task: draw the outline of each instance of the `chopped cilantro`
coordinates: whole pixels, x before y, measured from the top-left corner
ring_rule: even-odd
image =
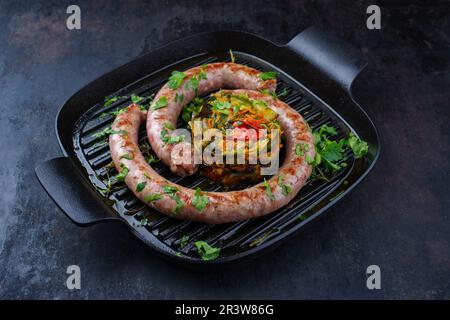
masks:
[[[122,159],[133,160],[133,157],[129,154],[123,154],[120,158],[120,159],[124,158]]]
[[[260,76],[260,79],[264,81],[266,80],[275,79],[277,75],[277,73],[273,71],[267,71],[269,72],[264,72],[260,73],[259,78]]]
[[[99,117],[101,118],[105,117],[109,115],[116,116],[126,111],[127,109],[127,107],[124,108],[108,112],[105,112],[101,113]]]
[[[273,201],[275,200],[275,196],[273,194],[269,184],[264,177],[263,187],[264,185],[266,192],[266,193],[269,198]]]
[[[118,181],[124,181],[125,179],[125,178],[129,172],[129,170],[122,162],[120,165],[121,170],[119,174],[116,177]]]
[[[140,102],[144,100],[144,98],[140,96],[133,94],[131,96],[131,100],[134,104],[138,104]]]
[[[173,194],[171,194],[170,197],[171,198],[176,202],[176,206],[174,207],[173,212],[177,214],[180,213],[181,209],[184,207],[184,203],[177,195]]]
[[[162,187],[163,191],[167,194],[172,194],[177,192],[180,190],[176,187],[175,187],[168,185],[166,185]]]
[[[175,136],[167,135],[167,130],[163,129],[161,132],[160,136],[162,141],[167,144],[173,144],[178,143],[184,141],[185,137],[184,135]]]
[[[232,107],[230,102],[225,101],[213,100],[209,102],[212,107],[212,111],[213,110],[220,112],[218,113],[229,114],[229,109]]]
[[[171,123],[167,122],[164,123],[164,128],[165,128],[169,130],[174,130],[175,128]]]
[[[283,88],[281,92],[278,94],[278,98],[282,98],[286,97],[289,93],[289,90],[287,88]]]
[[[193,115],[197,115],[201,110],[205,101],[202,98],[196,97],[190,104],[183,108],[182,114],[182,118],[185,122],[189,122],[191,120],[192,116]]]
[[[147,226],[149,222],[147,218],[142,218],[144,219],[141,219],[138,226],[141,227]]]
[[[106,107],[112,104],[121,98],[122,97],[116,96],[115,97],[111,97],[109,98],[105,97],[104,103],[104,107]]]
[[[196,189],[192,203],[197,210],[201,212],[202,211],[203,211],[209,202],[209,200],[207,196],[202,195],[202,191],[198,186]]]
[[[182,94],[180,94],[177,92],[174,99],[176,103],[177,102],[183,102],[184,100],[184,94],[180,93]]]
[[[164,96],[160,98],[155,102],[152,107],[153,110],[157,110],[165,107],[169,104],[168,103],[167,97]]]
[[[186,75],[182,72],[177,71],[173,71],[171,74],[171,76],[169,78],[168,87],[171,89],[175,89],[179,88],[182,82]]]
[[[146,160],[149,164],[158,162],[160,160],[154,156],[155,155],[151,155],[153,154],[149,155],[146,159]]]
[[[151,194],[144,197],[144,201],[149,203],[159,200],[163,198],[163,195],[156,193],[155,194]]]
[[[348,139],[348,144],[352,151],[355,157],[356,158],[360,158],[367,154],[368,150],[368,146],[367,142],[363,141],[351,132]]]
[[[119,134],[124,135],[128,134],[128,132],[124,130],[118,130],[120,131],[114,130],[109,126],[110,127],[104,128],[104,129],[93,134],[92,137],[96,138],[97,139],[103,139],[112,134]]]
[[[313,160],[307,154],[306,159],[307,163],[312,165],[321,173],[320,177],[324,178],[323,171],[317,166],[322,165],[326,172],[334,172],[344,167],[347,167],[347,163],[340,163],[344,158],[345,151],[350,148],[356,158],[360,158],[366,154],[368,150],[368,144],[357,137],[352,133],[349,134],[348,138],[344,138],[339,140],[330,140],[330,136],[336,136],[337,132],[335,128],[327,125],[323,125],[318,129],[313,132],[314,137],[315,157]]]
[[[214,260],[218,258],[220,254],[220,248],[216,248],[209,245],[207,242],[203,241],[198,241],[194,242],[194,244],[197,249],[198,253],[200,256],[202,260],[207,261]]]
[[[185,247],[188,243],[189,239],[189,236],[185,235],[183,235],[180,240],[179,247],[180,245],[180,249],[181,248]]]
[[[285,196],[287,196],[292,190],[291,186],[287,185],[283,183],[283,179],[284,179],[282,175],[281,174],[278,178],[278,184],[282,189],[282,194]]]
[[[141,182],[137,184],[136,188],[136,192],[141,192],[145,187],[147,182],[143,181],[145,182]]]

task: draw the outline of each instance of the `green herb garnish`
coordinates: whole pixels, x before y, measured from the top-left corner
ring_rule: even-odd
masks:
[[[150,164],[158,162],[159,160],[158,158],[151,154],[147,157],[146,156],[146,161]]]
[[[194,244],[197,249],[198,253],[200,256],[202,260],[207,261],[214,260],[218,258],[220,254],[220,248],[216,248],[209,245],[207,242],[203,241],[198,241],[194,242]]]
[[[118,181],[124,181],[125,179],[125,178],[129,172],[129,169],[122,163],[120,163],[121,172],[120,170],[120,172],[116,177]]]
[[[229,109],[232,107],[230,102],[224,101],[214,100],[209,102],[212,107],[211,109],[224,114],[229,114]]]
[[[111,97],[109,98],[105,97],[103,106],[105,107],[109,106],[120,99],[121,98],[123,97],[117,96],[113,96],[115,97]]]
[[[163,198],[163,195],[156,193],[155,194],[151,194],[144,197],[144,201],[149,203],[159,200]]]
[[[136,188],[136,192],[141,192],[145,187],[147,182],[143,181],[145,182],[141,182],[137,184]]]
[[[335,172],[348,165],[346,163],[338,163],[344,159],[344,154],[349,147],[353,153],[355,158],[363,157],[368,152],[368,143],[357,137],[352,133],[349,134],[348,138],[344,138],[339,140],[330,140],[331,137],[337,135],[336,129],[327,125],[322,125],[319,129],[313,132],[314,137],[315,157],[313,160],[308,154],[305,158],[308,164],[313,165],[314,169],[315,170],[319,171],[320,175],[314,174],[313,175],[326,179],[320,167],[326,172]]]
[[[263,187],[264,185],[266,192],[266,193],[269,198],[273,201],[275,200],[275,196],[273,194],[269,184],[268,183],[264,177]]]
[[[204,102],[203,98],[196,97],[190,104],[183,108],[182,114],[182,118],[185,122],[189,122],[192,118],[193,114],[194,116],[198,114],[199,114],[203,106]]]
[[[209,202],[209,200],[207,196],[202,195],[202,191],[198,186],[196,189],[192,203],[197,210],[201,212],[202,211],[203,211]]]
[[[185,235],[183,235],[180,240],[179,247],[182,248],[186,246],[187,245],[189,240],[189,236]]]
[[[259,74],[261,80],[265,81],[266,80],[275,79],[277,75],[277,73],[273,71],[267,71],[269,72],[264,72],[260,73],[260,76]]]
[[[131,96],[131,100],[134,104],[138,104],[140,102],[144,100],[144,98],[140,96],[133,94]]]
[[[105,117],[109,115],[116,116],[126,111],[127,109],[127,107],[124,108],[108,112],[101,113],[99,117],[101,118]]]
[[[206,72],[204,70],[200,70],[200,72],[196,75],[192,76],[188,82],[186,83],[185,88],[188,89],[190,88],[194,90],[196,96],[198,94],[198,90],[200,81],[202,80],[206,80],[207,78]]]
[[[130,154],[126,153],[128,154],[124,154],[119,158],[122,159],[133,160],[133,158]]]
[[[155,102],[152,107],[153,110],[157,110],[165,107],[169,104],[168,103],[167,97],[164,96],[160,98]]]
[[[169,78],[168,87],[171,89],[175,89],[179,88],[182,82],[186,75],[182,72],[177,71],[173,71],[171,74],[171,76]]]
[[[178,192],[179,190],[178,188],[173,186],[167,185],[166,185],[162,187],[163,191],[167,194],[172,194]]]
[[[147,218],[142,218],[144,219],[141,219],[138,226],[141,227],[147,226],[149,222]]]
[[[352,133],[349,134],[348,143],[349,147],[351,148],[355,158],[360,158],[367,154],[368,150],[368,146],[367,142],[363,141]]]
[[[92,137],[99,139],[103,139],[112,134],[119,134],[124,135],[128,134],[128,132],[124,130],[118,130],[120,131],[114,130],[110,127],[107,127],[102,130],[97,132],[92,135]]]
[[[167,144],[171,144],[178,143],[184,141],[185,137],[184,135],[174,136],[168,135],[167,132],[168,134],[167,130],[163,129],[161,132],[160,136],[162,141]]]
[[[176,103],[177,102],[183,102],[184,98],[184,94],[180,93],[182,94],[180,94],[177,92],[174,99]]]
[[[184,206],[184,202],[179,198],[180,197],[174,194],[171,194],[170,197],[171,198],[174,200],[175,200],[176,204],[175,208],[173,210],[174,213],[178,214]]]
[[[229,53],[230,57],[232,63],[235,63],[235,57],[233,53],[232,49],[229,49]]]
[[[287,88],[283,88],[281,92],[278,94],[278,98],[282,98],[286,97],[289,93],[289,90]]]
[[[287,196],[292,190],[291,186],[287,185],[283,183],[283,179],[284,179],[282,175],[281,174],[278,178],[278,184],[282,189],[282,194],[285,196]]]

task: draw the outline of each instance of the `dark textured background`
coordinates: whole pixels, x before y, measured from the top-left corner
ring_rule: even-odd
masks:
[[[450,2],[436,0],[434,5],[407,4],[411,1],[163,1],[78,1],[0,1],[0,148],[4,161],[0,167],[0,298],[11,298],[299,298],[450,298],[450,160],[450,89]],[[40,161],[61,155],[53,128],[56,113],[65,100],[89,81],[145,52],[170,41],[202,31],[230,29],[252,32],[278,43],[285,43],[304,28],[314,24],[334,32],[361,49],[371,64],[356,84],[355,93],[358,100],[373,118],[380,131],[383,148],[380,160],[365,181],[331,210],[327,217],[294,237],[275,251],[255,260],[216,271],[199,272],[182,269],[162,260],[118,225],[101,225],[84,229],[76,227],[58,209],[39,185],[34,174],[34,168]],[[382,4],[382,31],[369,31],[365,26],[367,5],[374,3]],[[66,6],[73,3],[80,5],[82,12],[82,31],[68,31],[65,26]],[[82,290],[72,292],[65,288],[66,266],[77,263],[82,269]],[[365,269],[370,264],[380,265],[382,273],[382,290],[367,291]]]

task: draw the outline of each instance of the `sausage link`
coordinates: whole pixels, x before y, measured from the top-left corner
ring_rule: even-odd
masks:
[[[275,92],[276,84],[276,79],[263,80],[260,78],[261,72],[249,67],[233,63],[213,63],[190,69],[184,72],[184,77],[178,87],[174,89],[170,88],[169,82],[164,85],[156,95],[149,109],[146,126],[148,138],[151,145],[156,154],[166,165],[170,166],[172,171],[181,176],[191,175],[197,171],[198,167],[194,162],[192,158],[180,161],[178,164],[171,157],[174,144],[169,144],[163,141],[161,137],[161,133],[168,126],[176,128],[177,119],[184,106],[191,102],[196,95],[200,96],[222,88],[235,89],[267,90],[271,92]],[[191,146],[189,142],[179,142],[184,145],[179,149],[186,150],[190,150]],[[194,84],[198,80],[198,87]],[[164,107],[158,108],[165,103]]]
[[[267,181],[267,185],[260,183],[244,190],[225,192],[202,192],[201,195],[207,198],[208,202],[203,210],[198,210],[194,204],[195,190],[172,183],[154,171],[146,161],[138,146],[138,134],[141,123],[145,120],[146,114],[136,105],[132,105],[124,112],[118,115],[113,123],[112,128],[114,133],[110,135],[109,142],[112,158],[116,167],[119,172],[128,171],[124,181],[130,189],[140,200],[159,211],[175,218],[198,221],[213,224],[234,222],[265,215],[274,211],[288,204],[296,195],[304,185],[311,173],[312,167],[305,161],[308,156],[313,159],[315,155],[313,135],[308,125],[300,115],[285,103],[268,95],[256,91],[246,90],[232,90],[236,94],[245,94],[251,99],[264,100],[270,108],[277,112],[279,121],[284,133],[286,154],[284,162],[277,173]],[[308,145],[303,153],[296,152],[297,144]],[[290,186],[290,191],[287,195],[280,184],[280,175],[284,185]],[[270,188],[271,197],[266,188]],[[176,191],[167,193],[171,189]]]

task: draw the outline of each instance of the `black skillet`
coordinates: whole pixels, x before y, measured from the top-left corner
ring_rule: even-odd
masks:
[[[122,222],[140,239],[152,248],[178,262],[196,264],[217,264],[254,256],[279,243],[316,219],[357,185],[371,170],[378,157],[380,149],[377,131],[370,118],[354,100],[351,91],[354,80],[366,66],[366,61],[361,58],[360,52],[339,39],[312,26],[300,33],[285,45],[281,46],[247,33],[228,31],[200,34],[168,44],[104,75],[90,83],[73,95],[62,107],[56,119],[56,133],[63,153],[62,157],[49,160],[36,167],[36,174],[43,187],[63,212],[78,226],[87,226],[102,222]],[[350,153],[344,160],[348,166],[330,177],[328,181],[312,178],[289,205],[267,216],[246,221],[223,225],[209,225],[169,218],[140,203],[124,185],[115,184],[110,194],[104,192],[108,179],[116,174],[115,169],[111,167],[111,160],[106,142],[93,138],[92,134],[110,125],[113,120],[112,116],[99,116],[104,112],[122,108],[129,103],[129,98],[122,98],[107,107],[103,106],[104,96],[129,96],[134,93],[143,96],[156,92],[167,79],[172,70],[183,70],[193,66],[216,61],[229,61],[229,48],[233,50],[237,62],[262,70],[274,70],[278,72],[278,93],[287,90],[288,94],[282,99],[304,116],[313,129],[325,124],[335,127],[341,138],[352,131],[370,144],[369,153],[362,159],[354,159]],[[203,190],[224,191],[223,187],[197,175],[182,179],[171,174],[165,165],[156,164],[156,170],[169,179],[185,186],[201,186]],[[221,249],[220,258],[206,262],[200,258],[194,245],[199,239]],[[145,132],[143,132],[141,141],[145,142]]]

